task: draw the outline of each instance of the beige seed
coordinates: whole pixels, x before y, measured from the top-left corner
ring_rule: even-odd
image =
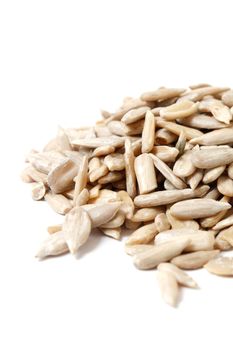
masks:
[[[111,154],[111,153],[115,152],[115,147],[111,146],[107,146],[109,145],[105,146],[102,146],[98,147],[93,151],[92,156],[97,157],[99,157]]]
[[[99,196],[99,192],[101,188],[101,184],[98,184],[96,185],[89,190],[89,198],[92,199],[97,198]]]
[[[233,142],[233,128],[223,128],[225,129],[220,129],[212,131],[209,132],[199,137],[197,137],[193,138],[190,142],[193,144],[206,145],[206,146],[217,145],[225,145]]]
[[[176,144],[176,148],[178,149],[179,153],[179,155],[182,155],[184,152],[187,140],[186,139],[184,131],[183,130],[180,134]]]
[[[231,108],[232,106],[233,108],[233,90],[229,90],[225,92],[222,95],[222,100],[225,105]]]
[[[165,302],[174,308],[177,304],[179,295],[179,290],[177,281],[175,277],[171,272],[167,271],[160,271],[160,269],[157,273],[157,279],[161,294],[162,297]]]
[[[50,171],[57,166],[66,160],[65,156],[59,152],[55,151],[47,151],[45,152],[35,153],[30,155],[29,160],[29,161],[34,168],[38,171],[45,174],[49,174]]]
[[[191,175],[195,172],[196,169],[191,160],[193,150],[187,150],[175,163],[173,169],[173,173],[178,177],[187,177]]]
[[[69,251],[66,241],[64,237],[64,233],[61,231],[59,231],[49,236],[41,245],[36,255],[37,258],[42,259],[49,256],[55,256],[63,254]]]
[[[143,195],[139,195],[134,199],[134,203],[137,207],[141,208],[146,207],[151,207],[160,205],[164,205],[184,200],[185,199],[193,198],[197,197],[201,197],[205,195],[209,189],[209,187],[207,186],[202,186],[194,190],[190,189],[176,190],[163,191],[159,191],[148,194]]]
[[[91,199],[90,199],[88,203],[91,204],[101,203],[100,204],[111,202],[115,202],[120,200],[118,193],[114,191],[107,189],[101,189],[100,191],[99,189],[99,194],[97,198]]]
[[[221,230],[221,238],[225,240],[232,246],[233,246],[233,225],[229,227],[228,228],[223,230],[222,232]]]
[[[120,240],[121,234],[121,229],[120,227],[112,228],[103,228],[102,226],[100,230],[105,234],[105,235],[113,238],[117,240]]]
[[[86,139],[76,139],[72,141],[72,144],[75,146],[83,146],[89,148],[96,148],[102,146],[108,146],[119,147],[123,146],[124,142],[124,139],[125,138],[112,135],[113,136],[110,136]]]
[[[203,170],[201,169],[196,169],[196,171],[194,173],[187,177],[186,181],[188,185],[189,185],[192,190],[196,189],[200,182],[203,181]]]
[[[47,185],[47,175],[36,170],[33,166],[29,165],[28,167],[24,169],[23,173],[21,173],[21,179],[25,182],[29,183],[36,182],[41,182],[46,185]]]
[[[224,165],[222,166],[216,167],[211,169],[207,169],[204,174],[202,181],[203,183],[208,184],[215,181],[215,180],[219,178],[219,177],[225,170],[226,166]]]
[[[98,179],[98,183],[102,185],[110,183],[117,182],[123,179],[124,177],[125,176],[123,172],[115,171],[114,172],[110,172],[106,175]]]
[[[100,158],[96,157],[92,157],[94,158],[90,159],[88,166],[89,172],[89,176],[91,173],[91,172],[97,169],[101,166],[101,163]]]
[[[126,245],[125,248],[125,252],[129,255],[133,256],[142,252],[148,251],[150,249],[154,247],[153,245],[149,244],[138,244],[134,245]]]
[[[222,220],[220,221],[214,226],[213,227],[214,230],[221,230],[232,225],[233,225],[233,214],[230,215]]]
[[[107,155],[104,159],[104,163],[110,171],[119,171],[124,169],[125,167],[124,155],[119,153],[112,153],[111,155]]]
[[[134,222],[129,219],[126,219],[124,225],[125,223],[125,227],[126,229],[135,231],[136,230],[140,227],[142,223],[140,222]]]
[[[197,288],[198,286],[196,282],[185,272],[183,271],[178,267],[172,263],[162,263],[158,265],[158,271],[166,271],[174,275],[175,278],[177,282],[181,285],[192,288]],[[173,260],[177,258],[178,257],[174,258],[173,259]]]
[[[147,251],[139,253],[134,256],[134,263],[138,269],[150,269],[155,267],[160,264],[160,263],[169,261],[174,257],[181,254],[181,253],[189,243],[189,239],[185,238],[180,238],[179,240],[175,241],[166,242],[166,243],[156,246]]]
[[[216,200],[219,198],[220,194],[217,189],[218,188],[213,188],[213,189],[206,193],[207,194],[203,197]]]
[[[177,119],[178,122],[185,126],[192,127],[190,128],[205,129],[219,129],[227,127],[227,125],[223,123],[220,122],[213,117],[205,114],[196,114],[189,117],[182,119]]]
[[[208,95],[215,95],[222,92],[229,90],[229,88],[224,88],[209,86],[205,87],[201,87],[184,93],[181,98],[180,100],[186,99],[196,102],[194,101],[199,101],[204,97]]]
[[[142,137],[142,153],[149,153],[152,149],[154,145],[155,135],[155,118],[152,112],[151,111],[147,111],[146,113],[144,127],[143,126]]]
[[[180,229],[164,231],[156,235],[155,240],[155,244],[156,246],[172,241],[176,241],[182,238],[186,238],[190,240],[190,243],[186,246],[185,251],[187,252],[203,250],[212,250],[214,245],[214,236],[212,232],[198,230],[198,231],[193,230],[184,228]]]
[[[158,232],[156,227],[154,223],[150,223],[152,224],[145,225],[139,228],[130,235],[126,242],[126,245],[145,244],[151,242],[157,233]]]
[[[167,162],[174,162],[179,153],[179,151],[178,149],[174,147],[164,146],[154,146],[151,153],[155,155],[161,160],[166,163]]]
[[[74,199],[73,198],[74,204],[75,206],[78,199],[78,197],[82,190],[86,187],[88,175],[88,157],[86,156],[84,156],[80,166],[78,174],[75,180]]]
[[[127,219],[131,219],[133,217],[134,211],[134,204],[131,198],[127,192],[123,190],[118,192],[118,196],[119,198],[122,202],[120,209],[120,211],[124,214]]]
[[[224,210],[226,210],[230,208],[232,206],[228,203],[220,202],[210,199],[203,198],[201,198],[196,199],[191,199],[178,202],[171,206],[170,210],[172,215],[173,215],[178,218],[183,219],[191,219],[208,217],[216,214]]]
[[[85,187],[76,198],[74,205],[77,206],[81,206],[87,204],[87,203],[89,199],[89,192]]]
[[[164,188],[164,189],[169,190],[175,190],[176,189],[170,182],[170,180],[169,182],[166,178],[163,184]]]
[[[121,202],[113,202],[115,203],[95,204],[88,204],[81,207],[85,210],[86,210],[90,218],[92,223],[92,227],[98,227],[106,223],[112,219],[115,215],[119,209],[121,205]]]
[[[150,154],[155,166],[165,178],[169,180],[177,189],[183,189],[187,186],[186,185],[180,178],[178,178],[168,166],[167,164],[162,161],[156,156],[152,154]]]
[[[76,175],[78,170],[78,166],[72,160],[68,159],[66,159],[66,160],[57,166],[49,172],[48,177],[48,184],[51,189],[54,193],[62,193],[70,189],[74,186],[74,182],[73,180]]]
[[[227,171],[228,173],[229,178],[233,179],[233,163],[231,163],[228,167]]]
[[[135,214],[132,216],[131,220],[134,222],[142,222],[151,221],[155,219],[155,217],[164,211],[164,208],[162,207],[158,207],[154,208],[144,208],[137,210]]]
[[[197,221],[193,220],[181,220],[177,218],[170,213],[170,209],[169,208],[166,212],[166,215],[169,222],[173,230],[174,229],[180,229],[185,228],[194,230],[198,230],[199,229],[199,225]]]
[[[197,112],[198,108],[198,104],[188,100],[183,100],[185,101],[178,102],[165,108],[160,111],[160,116],[165,118],[167,120],[174,120],[178,118],[185,118]]]
[[[165,88],[161,88],[154,91],[146,92],[141,95],[141,99],[144,101],[156,101],[169,99],[171,98],[180,96],[185,90],[183,89],[169,88],[171,89]]]
[[[142,194],[148,193],[153,191],[157,186],[157,182],[156,177],[155,170],[152,158],[147,154],[142,154],[136,158],[134,163],[134,167],[137,180],[139,188],[139,193]]]
[[[32,186],[32,198],[35,200],[40,200],[44,198],[46,192],[46,188],[44,184],[41,182],[37,183],[33,183]]]
[[[170,224],[167,217],[165,213],[161,213],[157,215],[156,216],[154,222],[159,233],[160,232],[165,231],[170,229]]]
[[[156,118],[157,126],[160,127],[164,128],[173,133],[179,136],[181,133],[182,131],[185,135],[186,139],[190,140],[196,138],[200,137],[204,134],[202,132],[196,129],[181,125],[179,125],[173,122],[168,122],[161,118]]]
[[[217,188],[219,192],[225,196],[233,197],[233,180],[230,178],[224,175],[222,175],[218,178],[217,183]]]
[[[155,133],[154,137],[154,141],[156,145],[167,145],[171,144],[177,140],[177,135],[168,130],[167,130],[163,128],[159,128]]]
[[[211,260],[206,264],[204,266],[209,272],[217,275],[226,276],[232,276],[233,274],[233,258],[231,257],[227,257],[219,256],[221,257],[217,257]]]
[[[72,208],[72,202],[64,196],[60,194],[54,194],[50,192],[48,193],[46,193],[44,197],[46,201],[49,205],[55,212],[59,214],[64,215],[69,212]]]
[[[212,216],[206,218],[200,219],[200,223],[203,228],[208,228],[212,227],[218,223],[226,214],[228,211],[228,209],[221,211],[218,213]],[[220,202],[227,203],[230,201],[230,198],[226,196],[224,196],[220,201]]]
[[[144,107],[145,106],[130,110],[126,113],[125,113],[121,120],[126,124],[130,124],[135,122],[143,118],[145,118],[144,117],[146,113],[150,108],[146,106]]]
[[[231,163],[233,160],[233,149],[216,148],[214,149],[203,149],[197,150],[192,153],[192,159],[191,159],[193,163],[197,168],[208,169],[209,169],[225,165]]]
[[[89,175],[89,179],[92,183],[97,181],[98,180],[108,174],[109,171],[107,166],[104,164],[101,165],[97,168],[91,171]]]
[[[137,192],[136,187],[136,177],[134,169],[134,162],[135,158],[133,152],[130,140],[127,138],[125,141],[125,155],[124,153],[125,167],[126,185],[127,191],[131,198],[133,198],[135,197]]]
[[[123,224],[125,219],[125,215],[122,212],[118,211],[112,219],[106,223],[102,225],[101,224],[101,228],[103,228],[112,229],[121,227]]]
[[[181,255],[176,257],[171,260],[172,264],[173,264],[182,269],[189,269],[187,270],[197,269],[202,267],[210,260],[214,258],[219,254],[219,250],[211,250],[209,251],[200,251],[184,254]]]
[[[75,207],[66,215],[65,220],[62,227],[62,231],[64,232],[64,236],[67,244],[71,253],[72,254],[76,254],[79,248],[86,242],[89,237],[91,230],[91,221],[88,214],[87,213],[82,207]]]
[[[55,233],[62,230],[62,225],[51,225],[53,226],[48,226],[47,229],[48,233],[51,234]]]
[[[221,231],[220,231],[218,235],[216,237],[214,245],[215,249],[218,249],[222,251],[226,251],[232,249],[232,247],[230,243],[223,238],[224,232],[225,230]]]

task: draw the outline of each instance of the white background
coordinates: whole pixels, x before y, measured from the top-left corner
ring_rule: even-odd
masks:
[[[135,269],[130,258],[124,254],[122,243],[98,235],[93,236],[76,261],[71,255],[39,262],[34,257],[37,247],[46,234],[46,226],[62,221],[43,203],[34,203],[30,197],[30,187],[20,182],[19,175],[23,167],[24,155],[32,148],[41,148],[56,132],[57,125],[76,127],[93,123],[99,116],[99,108],[114,110],[125,96],[138,96],[141,92],[165,85],[176,87],[202,82],[223,86],[233,86],[232,15],[231,1],[167,1],[101,1],[1,0],[0,5],[0,78],[1,205],[0,274],[0,348],[4,350],[13,349],[149,349],[218,349],[232,349],[232,280],[213,276],[204,271],[197,271],[192,273],[200,286],[200,290],[183,290],[180,305],[174,310],[162,302],[158,291],[155,271],[142,272]]]

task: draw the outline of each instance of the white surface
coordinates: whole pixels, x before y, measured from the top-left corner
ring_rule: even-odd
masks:
[[[46,226],[62,221],[43,203],[35,203],[30,198],[30,188],[19,181],[19,174],[23,166],[24,156],[30,148],[40,148],[55,134],[57,125],[72,126],[91,124],[97,119],[100,108],[114,110],[126,95],[136,96],[145,90],[164,85],[182,87],[192,83],[207,82],[222,86],[233,85],[232,70],[233,55],[232,48],[232,16],[231,1],[57,1],[4,1],[0,2],[0,49],[1,181],[1,230],[0,253],[1,265],[0,310],[1,330],[0,349],[119,349],[203,349],[232,348],[232,280],[213,276],[204,271],[197,271],[192,273],[202,289],[196,291],[184,289],[181,303],[177,309],[170,308],[161,301],[154,272],[142,272],[135,269],[129,257],[123,253],[123,244],[101,236],[92,237],[77,261],[70,255],[39,262],[33,257],[38,245],[46,235]]]

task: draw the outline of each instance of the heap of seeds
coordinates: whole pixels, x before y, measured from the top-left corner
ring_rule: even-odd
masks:
[[[233,211],[231,207],[233,194],[233,90],[201,84],[187,89],[163,88],[143,93],[140,98],[125,98],[121,107],[114,113],[102,111],[102,120],[96,122],[96,126],[71,129],[59,129],[58,135],[45,146],[42,152],[31,151],[26,158],[27,166],[22,175],[22,180],[32,184],[32,196],[34,200],[45,200],[54,211],[65,216],[63,224],[48,227],[49,236],[42,244],[37,254],[40,259],[69,252],[76,254],[81,246],[88,240],[92,228],[98,228],[100,232],[115,239],[120,239],[122,230],[129,230],[129,235],[125,243],[125,251],[132,256],[135,266],[140,269],[152,269],[157,267],[157,278],[164,300],[171,305],[176,306],[179,295],[179,285],[196,288],[197,284],[183,270],[205,267],[211,273],[227,276],[233,275],[233,258],[222,256],[222,252],[233,248]]]

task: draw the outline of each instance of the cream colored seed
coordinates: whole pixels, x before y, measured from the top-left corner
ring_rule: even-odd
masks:
[[[82,190],[86,187],[88,176],[88,157],[86,156],[84,156],[81,163],[78,173],[78,174],[75,180],[74,197],[73,201],[75,206],[77,201],[78,201],[78,197]]]
[[[94,158],[90,159],[88,166],[89,172],[89,176],[91,172],[97,169],[101,166],[101,163],[100,158],[96,157],[92,157]]]
[[[196,169],[191,160],[193,150],[188,150],[176,161],[173,168],[173,172],[176,176],[181,177],[187,177],[191,175],[195,172]]]
[[[119,171],[124,169],[125,167],[124,155],[119,153],[112,153],[111,155],[107,155],[104,159],[104,163],[110,171]]]
[[[46,193],[44,197],[46,201],[49,205],[55,212],[59,214],[64,215],[69,212],[72,208],[72,201],[71,201],[64,196],[60,194],[54,194],[50,192],[48,193]]]
[[[197,269],[203,267],[207,262],[215,257],[219,254],[219,250],[210,250],[208,251],[200,251],[184,254],[181,255],[176,257],[171,260],[172,264],[173,264],[182,269],[189,269],[187,270]]]
[[[143,194],[151,192],[157,188],[157,182],[156,178],[155,169],[152,158],[147,154],[142,154],[135,158],[134,167],[136,176],[139,188],[139,194]]]
[[[136,230],[141,226],[142,222],[134,222],[129,219],[126,219],[125,221],[125,225],[126,229],[135,231]]]
[[[182,155],[184,152],[186,144],[186,140],[187,142],[184,131],[183,130],[180,134],[176,144],[176,148],[178,149],[179,153],[179,155]]]
[[[95,204],[87,204],[81,207],[85,210],[86,210],[90,218],[92,223],[92,227],[98,227],[106,223],[112,219],[115,215],[119,209],[121,205],[121,202],[113,202],[115,203]]]
[[[217,167],[210,169],[208,169],[206,170],[202,180],[203,183],[208,184],[215,181],[215,180],[219,178],[219,177],[225,170],[226,166],[224,165],[222,166]]]
[[[191,160],[196,167],[199,168],[205,169],[209,169],[229,164],[233,161],[233,149],[216,148],[214,149],[203,149],[197,150],[192,153],[192,157]]]
[[[196,103],[191,102],[193,101],[183,100],[185,101],[178,102],[165,108],[160,111],[160,116],[165,118],[167,120],[174,120],[178,118],[185,118],[195,113],[198,109],[198,104]]]
[[[156,246],[161,245],[167,242],[174,241],[176,241],[182,238],[186,238],[190,240],[190,242],[185,249],[186,252],[196,251],[203,250],[212,250],[214,245],[214,236],[212,232],[197,230],[199,231],[188,229],[175,229],[177,230],[172,230],[164,231],[155,236],[155,244]]]
[[[108,174],[109,170],[107,166],[104,164],[101,165],[97,168],[91,171],[89,175],[89,179],[92,183],[98,180]]]
[[[48,226],[47,229],[48,233],[51,234],[55,233],[62,230],[62,225],[51,225],[53,226]]]
[[[225,240],[233,247],[233,225],[229,227],[228,228],[223,230],[222,232],[221,230],[221,238]]]
[[[180,238],[179,240],[175,241],[167,242],[158,246],[155,246],[149,250],[144,252],[139,253],[135,255],[133,261],[137,268],[142,269],[150,269],[155,267],[161,263],[161,262],[165,262],[169,261],[174,257],[181,254],[181,253],[186,247],[189,243],[189,239],[185,238]]]
[[[168,130],[167,130],[164,128],[160,128],[155,132],[155,136],[154,140],[155,144],[159,146],[160,145],[169,145],[176,141],[177,139],[177,135]]]
[[[170,209],[169,208],[166,212],[166,215],[169,222],[173,230],[174,229],[180,229],[185,228],[194,230],[198,230],[199,229],[199,225],[197,221],[193,220],[181,220],[177,218],[170,213]]]
[[[108,146],[119,147],[123,146],[124,142],[124,139],[125,138],[113,135],[111,136],[110,136],[86,139],[76,139],[72,141],[72,144],[75,146],[83,146],[89,148],[95,148],[103,146]]]
[[[150,249],[154,247],[153,245],[149,244],[136,244],[134,245],[126,245],[125,247],[125,251],[128,255],[132,255],[133,256],[142,252],[148,251]]]
[[[154,146],[151,153],[155,155],[161,160],[166,163],[167,162],[174,162],[179,153],[179,151],[177,148],[173,147],[171,147],[163,145],[164,146]]]
[[[183,189],[188,186],[178,177],[174,174],[172,170],[162,161],[159,158],[152,154],[150,154],[155,166],[165,178],[169,180],[177,189]]]
[[[118,211],[112,219],[106,223],[101,225],[101,229],[102,228],[112,229],[121,227],[123,224],[125,219],[125,215],[122,212]]]
[[[143,208],[136,211],[136,213],[132,216],[131,220],[134,222],[143,222],[150,221],[154,220],[157,215],[161,214],[164,210],[164,208],[162,207],[157,207],[155,208]]]
[[[124,156],[125,164],[126,187],[127,191],[132,199],[133,198],[135,197],[137,192],[136,187],[136,177],[134,169],[134,162],[135,158],[133,153],[131,143],[129,139],[127,138],[125,141],[125,152]]]
[[[232,247],[230,243],[223,238],[224,232],[225,230],[222,231],[221,230],[217,236],[216,236],[214,245],[215,249],[218,249],[222,251],[226,251],[230,249],[232,249]]]
[[[175,307],[177,305],[179,293],[179,289],[177,281],[175,277],[171,272],[167,271],[160,271],[160,269],[157,273],[157,279],[161,294],[162,297],[165,302],[171,306]]]
[[[160,232],[165,231],[170,229],[170,224],[165,213],[161,213],[157,215],[156,216],[154,221],[156,226],[156,227],[159,233]]]
[[[188,127],[171,122],[165,121],[165,120],[161,118],[157,118],[156,120],[158,128],[159,127],[161,127],[166,129],[174,134],[179,136],[181,133],[182,132],[184,133],[186,138],[189,140],[199,137],[200,137],[204,134],[202,132],[196,129]]]
[[[44,184],[41,182],[37,183],[32,184],[32,198],[35,200],[40,200],[44,198],[46,192],[46,188]]]
[[[121,120],[126,124],[130,124],[135,122],[143,118],[145,118],[144,117],[146,113],[150,108],[146,106],[145,107],[141,107],[134,109],[129,110],[127,113],[125,113]]]
[[[170,210],[172,215],[173,215],[178,218],[182,219],[186,219],[201,218],[208,217],[212,215],[214,215],[224,210],[226,210],[230,208],[232,206],[228,203],[220,202],[210,199],[203,198],[201,199],[195,199],[185,200],[181,202],[178,202],[171,206]]]
[[[89,190],[89,198],[92,199],[97,198],[99,196],[99,192],[101,188],[101,184],[98,184],[96,185]]]
[[[146,225],[145,225],[139,228],[130,235],[126,242],[126,245],[142,244],[146,244],[152,241],[155,236],[158,232],[156,227],[154,223]]]
[[[178,122],[185,126],[193,128],[202,129],[219,129],[227,127],[227,125],[223,123],[220,122],[213,117],[208,115],[202,114],[198,114],[182,119],[177,119]]]
[[[105,235],[113,238],[117,240],[120,240],[121,234],[121,229],[120,227],[112,228],[103,228],[102,226],[100,230],[105,234]]]
[[[67,244],[71,253],[72,254],[76,254],[79,248],[86,242],[89,237],[91,230],[91,226],[92,226],[90,218],[86,211],[81,207],[74,207],[66,216],[62,228],[63,233],[64,231],[64,236]]]
[[[231,163],[228,167],[227,171],[228,173],[229,178],[233,179],[233,163]]]
[[[166,178],[163,184],[164,188],[164,189],[169,190],[175,190],[176,189],[170,182],[170,180],[169,182]]]
[[[37,258],[42,259],[49,256],[55,256],[63,254],[69,251],[66,241],[64,237],[64,233],[61,231],[59,231],[51,235],[43,242],[42,243],[36,255]]]
[[[76,200],[74,204],[76,206],[81,206],[87,204],[88,201],[90,196],[89,197],[89,192],[85,187],[76,198]]]
[[[219,192],[225,196],[233,197],[233,180],[230,178],[224,175],[222,175],[218,178],[217,183],[217,188]]]
[[[199,137],[197,137],[193,138],[190,142],[193,144],[206,145],[206,146],[219,145],[224,145],[233,142],[233,129],[232,127],[230,128],[219,129],[217,130],[211,131]]]
[[[92,156],[97,157],[104,156],[112,153],[115,152],[115,147],[111,146],[102,146],[98,147],[93,151]]]
[[[213,189],[206,193],[207,194],[203,197],[206,198],[217,200],[219,198],[220,194],[217,189],[218,188],[213,188]]]
[[[224,88],[208,86],[209,87],[201,87],[187,92],[183,94],[180,100],[187,99],[193,101],[198,101],[202,99],[204,97],[208,95],[215,95],[222,92],[229,90],[229,88]]]
[[[233,225],[233,214],[231,214],[231,215],[227,217],[220,221],[214,226],[213,227],[214,230],[221,230],[232,225]]]
[[[77,174],[78,170],[78,166],[71,160],[70,159],[66,159],[66,160],[57,166],[49,172],[48,177],[48,184],[51,189],[54,193],[62,193],[70,189],[74,186],[74,182],[73,180],[74,178]]]
[[[174,275],[175,278],[179,284],[188,287],[193,288],[197,288],[198,286],[196,282],[185,272],[183,271],[175,265],[174,265],[171,263],[162,263],[158,265],[158,270],[161,271],[166,271]],[[173,260],[176,259],[175,257]]]
[[[178,89],[174,88],[170,89],[166,88],[161,88],[154,91],[146,92],[141,95],[141,99],[144,101],[152,101],[165,100],[171,98],[180,96],[185,90],[186,89]]]
[[[155,118],[152,112],[151,111],[147,111],[146,113],[144,127],[143,126],[142,137],[142,153],[149,153],[152,149],[154,145],[155,135]]]
[[[124,214],[127,219],[131,219],[133,217],[134,211],[134,204],[131,198],[127,192],[123,190],[122,190],[118,192],[118,196],[119,198],[122,202],[120,209],[120,211]]]
[[[101,189],[100,191],[99,189],[99,194],[97,198],[91,199],[90,199],[88,203],[91,204],[102,203],[100,204],[111,202],[115,202],[120,200],[118,193],[112,190],[106,189]]]
[[[206,264],[204,266],[209,272],[217,275],[226,276],[233,276],[233,258],[231,257],[225,257],[221,256],[220,257],[216,257],[216,258],[211,260]]]
[[[231,108],[232,106],[233,108],[233,90],[229,90],[225,92],[222,95],[222,100],[224,104]]]
[[[205,195],[209,189],[209,187],[207,186],[202,186],[194,190],[190,189],[176,190],[178,189],[166,191],[158,191],[148,194],[143,195],[139,195],[134,199],[134,203],[137,207],[141,208],[146,207],[150,207],[169,204],[184,200],[185,199],[193,198],[197,197],[201,197]]]
[[[201,169],[195,169],[197,170],[186,179],[187,184],[189,185],[192,190],[196,189],[200,182],[203,181],[203,170]]]
[[[102,185],[111,183],[120,181],[121,180],[125,177],[125,174],[123,172],[115,171],[114,172],[110,172],[106,175],[101,177],[101,178],[98,179],[98,183]]]
[[[203,228],[208,228],[212,227],[218,223],[226,214],[228,211],[228,209],[221,211],[218,213],[212,216],[210,216],[206,218],[200,219],[200,223]],[[218,202],[227,203],[229,203],[230,199],[229,197],[225,196]]]

